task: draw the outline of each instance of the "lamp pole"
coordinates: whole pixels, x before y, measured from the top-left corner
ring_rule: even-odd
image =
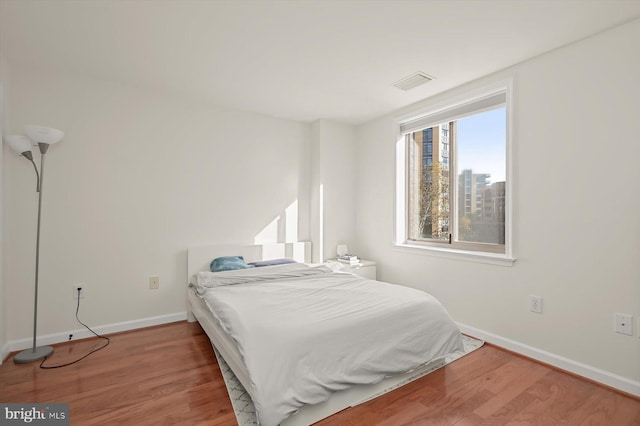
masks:
[[[15,355],[14,360],[15,363],[29,363],[49,356],[53,351],[52,346],[36,346],[37,326],[37,317],[39,269],[40,235],[41,217],[42,195],[44,172],[45,155],[49,145],[44,143],[38,143],[41,154],[40,174],[31,155],[24,155],[33,163],[37,176],[38,205],[37,220],[36,251],[35,274],[34,312],[33,327],[33,344],[31,349],[27,349]]]

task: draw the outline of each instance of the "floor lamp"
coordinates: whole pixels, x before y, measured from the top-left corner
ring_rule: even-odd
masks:
[[[45,358],[53,352],[52,346],[36,346],[37,328],[38,281],[39,275],[40,230],[41,216],[42,190],[44,175],[44,170],[45,156],[50,144],[54,144],[60,141],[65,134],[61,131],[56,129],[33,125],[25,126],[25,130],[28,136],[18,135],[11,135],[6,137],[6,141],[13,150],[30,161],[34,168],[37,178],[38,205],[37,222],[36,250],[35,265],[35,284],[34,307],[33,332],[33,345],[31,349],[27,349],[15,355],[14,360],[15,363],[27,363]],[[38,145],[41,154],[40,169],[39,172],[31,151],[33,143]]]

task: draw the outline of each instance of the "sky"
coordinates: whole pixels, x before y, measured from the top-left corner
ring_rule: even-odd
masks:
[[[488,111],[458,120],[457,129],[458,133],[457,142],[458,174],[465,169],[472,169],[475,174],[488,172],[491,176],[490,183],[505,181],[506,172],[505,168],[506,162],[506,107],[497,109]]]

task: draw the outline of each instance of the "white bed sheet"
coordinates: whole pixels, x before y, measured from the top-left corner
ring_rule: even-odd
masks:
[[[219,321],[214,317],[209,308],[204,301],[195,291],[195,287],[190,287],[187,292],[187,301],[189,314],[194,316],[201,326],[211,341],[212,345],[216,347],[245,389],[249,388],[249,376],[241,356],[235,343],[221,327]],[[189,321],[193,322],[194,318]]]
[[[224,330],[234,341],[248,376],[248,383],[243,383],[252,397],[260,424],[268,426],[278,424],[305,404],[317,404],[329,398],[333,392],[342,390],[352,385],[377,383],[389,376],[402,373],[462,348],[459,330],[436,299],[418,290],[369,280],[350,274],[333,273],[326,268],[316,268],[317,274],[305,269],[296,277],[296,266],[285,266],[233,273],[213,274],[221,278],[225,285],[207,284],[214,288],[199,291]]]
[[[314,405],[307,405],[281,423],[281,426],[307,426],[345,409],[356,406],[377,397],[410,381],[416,377],[420,377],[423,373],[440,367],[445,364],[444,358],[438,358],[422,366],[414,371],[389,377],[376,384],[364,385],[355,385],[347,389],[333,393],[329,399],[322,403]],[[245,389],[249,386],[248,373],[234,342],[221,327],[219,321],[215,318],[202,298],[196,294],[195,289],[190,287],[187,291],[188,310],[190,322],[198,321],[215,347],[227,363]]]

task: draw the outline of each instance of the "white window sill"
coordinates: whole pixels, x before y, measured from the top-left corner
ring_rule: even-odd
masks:
[[[416,254],[422,254],[436,257],[474,262],[504,266],[513,266],[517,258],[506,255],[486,252],[478,252],[452,249],[450,248],[427,246],[405,243],[394,243],[394,251]]]

